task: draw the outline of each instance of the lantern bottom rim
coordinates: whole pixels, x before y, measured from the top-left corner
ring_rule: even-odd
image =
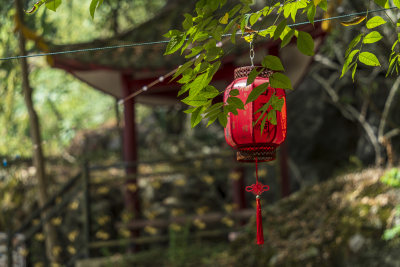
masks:
[[[237,153],[237,161],[242,162],[255,162],[257,159],[257,162],[265,162],[272,161],[276,159],[276,150],[273,146],[268,149],[250,150],[239,150]]]

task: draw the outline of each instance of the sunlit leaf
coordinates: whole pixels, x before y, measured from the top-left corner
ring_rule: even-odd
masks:
[[[369,30],[370,29],[377,27],[386,23],[386,22],[382,17],[378,16],[375,16],[373,17],[367,21],[366,26]],[[399,1],[400,1],[400,0],[397,0]]]
[[[373,43],[377,42],[383,38],[383,37],[379,32],[375,31],[374,31],[372,32],[371,32],[364,37],[363,42],[363,43],[367,44],[369,43]]]
[[[225,15],[224,16],[220,18],[219,22],[222,24],[227,24],[228,22],[229,17],[229,13],[225,13]]]
[[[94,16],[95,12],[99,6],[103,3],[103,0],[91,0],[90,6],[89,8],[90,14],[94,20]]]
[[[381,65],[377,57],[373,54],[369,52],[362,52],[359,56],[359,61],[369,66],[379,66]]]

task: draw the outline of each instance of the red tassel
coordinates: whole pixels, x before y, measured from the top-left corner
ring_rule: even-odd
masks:
[[[258,195],[256,199],[257,209],[256,219],[257,225],[257,243],[258,245],[262,245],[264,244],[263,227],[262,223],[261,206],[259,197]]]

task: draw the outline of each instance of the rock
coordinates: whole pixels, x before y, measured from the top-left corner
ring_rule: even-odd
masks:
[[[365,238],[361,235],[359,234],[355,234],[349,239],[348,243],[349,247],[352,252],[357,253],[363,246],[365,242]]]

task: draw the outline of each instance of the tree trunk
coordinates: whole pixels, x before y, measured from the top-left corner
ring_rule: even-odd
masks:
[[[41,207],[48,201],[48,183],[45,171],[45,160],[43,154],[39,120],[32,101],[32,88],[30,87],[29,78],[28,66],[26,58],[21,58],[20,63],[22,75],[22,88],[23,90],[25,103],[29,114],[30,132],[31,138],[33,145],[33,162],[36,169],[36,176],[38,180],[39,203]],[[46,255],[50,262],[55,262],[56,260],[53,255],[52,250],[56,243],[56,233],[54,227],[49,223],[45,223],[44,226],[45,243],[46,249]],[[19,31],[19,48],[21,57],[26,55],[25,40],[20,28]],[[23,14],[21,0],[15,0],[15,6],[17,14],[17,18],[23,23]],[[45,212],[41,215],[43,220],[46,216]]]

